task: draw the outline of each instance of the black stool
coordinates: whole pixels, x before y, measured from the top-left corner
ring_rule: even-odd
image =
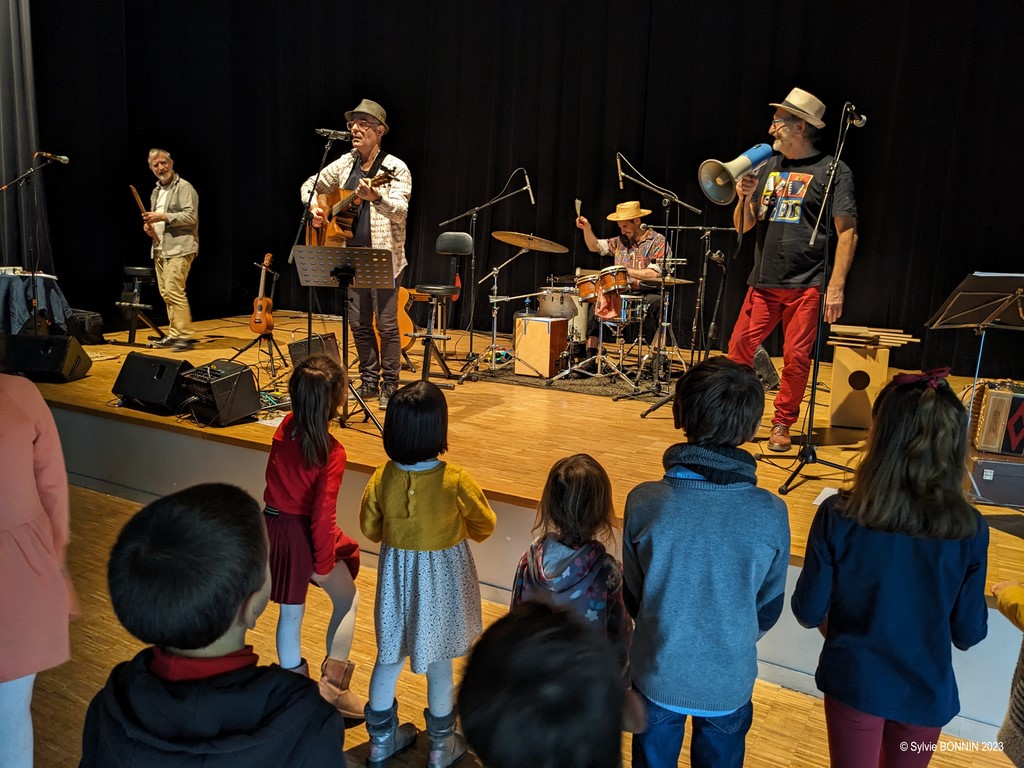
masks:
[[[453,375],[444,357],[436,346],[436,340],[448,341],[451,337],[442,332],[436,334],[434,324],[438,308],[442,302],[459,293],[460,289],[453,285],[443,285],[424,284],[416,286],[416,291],[429,296],[429,311],[426,332],[415,332],[409,335],[422,340],[423,348],[423,364],[421,374],[421,380],[427,381],[430,375],[431,356],[435,355],[442,369],[445,378],[452,379]],[[449,383],[443,383],[437,385],[444,389],[454,389],[454,385]]]
[[[155,324],[148,317],[143,310],[153,310],[152,305],[141,303],[141,289],[143,284],[151,284],[156,282],[156,276],[155,269],[151,267],[125,267],[125,276],[133,281],[132,291],[122,296],[122,301],[116,302],[116,306],[129,310],[128,317],[130,324],[127,345],[136,345],[135,341],[138,323],[140,319],[161,339],[165,337],[165,333]],[[149,346],[144,343],[139,346]]]

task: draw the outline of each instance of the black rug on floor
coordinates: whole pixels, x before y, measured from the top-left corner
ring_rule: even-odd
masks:
[[[620,395],[627,395],[635,391],[634,387],[620,376],[591,377],[580,374],[574,374],[551,382],[543,377],[520,375],[514,373],[513,364],[492,372],[485,363],[481,363],[480,370],[466,378],[469,383],[475,375],[479,381],[492,381],[498,383],[591,395],[608,398]],[[653,386],[653,381],[646,371],[639,383],[640,391],[646,392],[632,399],[653,404],[673,390],[674,383],[662,383],[657,393],[647,393]],[[628,370],[630,380],[635,379],[635,372]]]

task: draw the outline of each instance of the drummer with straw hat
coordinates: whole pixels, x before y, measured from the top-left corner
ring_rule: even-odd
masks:
[[[576,225],[583,233],[586,245],[590,251],[614,258],[614,265],[625,267],[627,271],[631,290],[637,290],[643,280],[656,280],[662,277],[664,260],[671,257],[671,251],[664,236],[643,224],[642,219],[651,214],[651,210],[642,208],[639,201],[627,201],[617,205],[615,211],[606,218],[618,224],[621,233],[618,237],[602,239],[596,237],[590,224],[586,217],[580,215],[576,220]],[[649,340],[657,329],[660,298],[657,293],[648,293],[643,300],[647,308],[643,325],[644,337]],[[597,316],[608,320],[611,314],[615,314],[615,304],[606,303],[601,296],[595,311]],[[588,327],[588,348],[597,348],[596,319]]]

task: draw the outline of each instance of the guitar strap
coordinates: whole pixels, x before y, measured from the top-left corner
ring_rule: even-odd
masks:
[[[384,160],[389,154],[381,149],[378,153],[372,165],[366,174],[366,179],[371,179],[375,178]]]

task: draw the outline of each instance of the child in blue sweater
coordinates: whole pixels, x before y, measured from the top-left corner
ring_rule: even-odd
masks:
[[[687,717],[692,724],[691,766],[743,766],[746,734],[752,722],[751,696],[757,671],[756,641],[780,618],[790,547],[787,507],[777,496],[756,486],[755,458],[737,446],[753,438],[764,410],[764,391],[752,368],[718,356],[693,367],[678,380],[673,407],[675,426],[684,430],[688,442],[670,446],[663,457],[665,475],[660,481],[641,483],[627,497],[623,537],[624,598],[636,622],[630,656],[633,684],[647,700],[648,716],[646,732],[633,736],[632,757],[635,768],[677,766]]]

